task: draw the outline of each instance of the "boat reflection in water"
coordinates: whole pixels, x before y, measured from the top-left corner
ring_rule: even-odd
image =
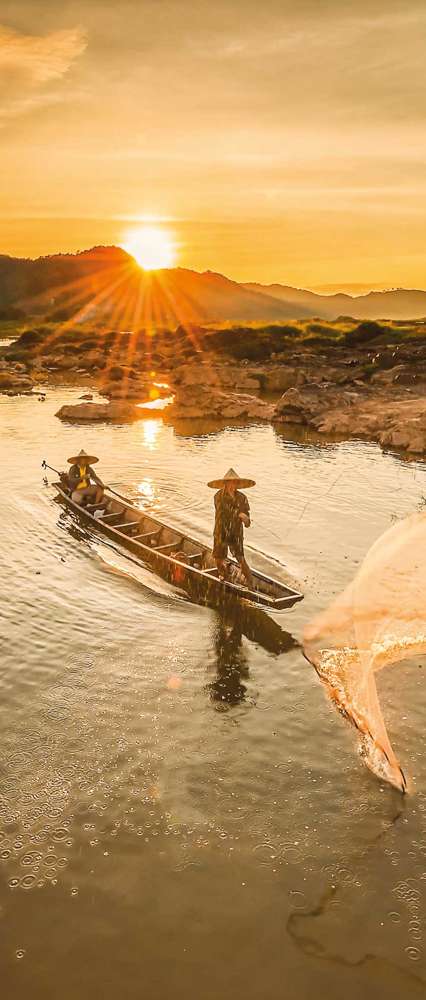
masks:
[[[254,608],[245,608],[241,606],[215,614],[212,631],[216,676],[206,687],[218,710],[224,711],[243,702],[248,689],[244,682],[249,676],[248,660],[242,641],[244,636],[271,654],[278,656],[298,647],[298,643],[292,635],[284,630],[266,613]]]
[[[280,626],[271,616],[261,609],[242,602],[230,601],[221,603],[220,610],[215,611],[213,615],[212,640],[215,675],[214,679],[206,685],[211,699],[221,711],[244,702],[248,688],[244,682],[249,676],[248,660],[243,644],[243,637],[276,657],[291,651],[299,646],[297,640]],[[59,524],[79,541],[91,542],[93,537],[92,532],[74,516],[72,511],[61,511],[59,518]],[[126,576],[125,571],[113,567],[112,571]],[[126,552],[126,558],[130,558]]]

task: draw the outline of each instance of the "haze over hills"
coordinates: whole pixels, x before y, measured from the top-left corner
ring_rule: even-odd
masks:
[[[266,285],[255,283],[245,283],[244,287],[249,290],[275,298],[287,303],[291,302],[297,308],[302,310],[305,317],[316,315],[318,318],[333,320],[345,315],[358,319],[412,319],[426,317],[426,291],[420,290],[396,289],[370,292],[366,294],[355,296],[344,293],[338,293],[331,295],[323,295],[310,291],[278,284]]]
[[[269,296],[266,292],[259,294],[221,275],[210,272],[201,273],[181,268],[165,269],[151,272],[141,270],[132,257],[123,250],[115,247],[99,247],[77,254],[56,255],[32,260],[0,257],[0,308],[17,307],[29,312],[49,313],[65,319],[65,313],[108,314],[111,318],[115,314],[120,321],[177,325],[182,323],[223,322],[271,322],[289,318],[303,317],[303,309]]]
[[[426,291],[398,289],[386,291],[373,291],[365,295],[353,296],[346,294],[325,295],[280,284],[264,285],[253,283],[241,284],[222,275],[208,271],[202,273],[182,268],[142,271],[130,255],[118,247],[96,247],[76,254],[60,254],[33,260],[0,256],[0,311],[19,309],[28,314],[49,315],[52,319],[85,318],[107,316],[121,325],[152,323],[158,325],[178,325],[188,323],[213,323],[276,322],[314,317],[330,320],[345,315],[360,319],[414,319],[426,316]]]

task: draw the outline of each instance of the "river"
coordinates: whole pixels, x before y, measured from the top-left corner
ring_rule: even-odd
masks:
[[[74,1000],[78,997],[231,1000],[305,998],[315,990],[334,1000],[362,995],[367,999],[420,996],[426,981],[423,920],[426,853],[425,663],[417,660],[383,672],[378,684],[391,739],[416,791],[404,799],[361,767],[352,733],[328,703],[314,671],[302,656],[298,643],[304,623],[349,581],[370,544],[392,523],[420,506],[426,493],[424,464],[404,461],[364,442],[324,442],[302,433],[292,438],[267,427],[175,430],[156,417],[129,425],[75,427],[53,416],[63,403],[77,400],[81,389],[48,389],[45,403],[29,397],[0,397],[2,496],[0,527],[2,564],[0,799],[0,973],[4,1000]],[[246,532],[248,559],[279,577],[287,569],[306,599],[272,622],[260,611],[222,618],[215,610],[197,606],[105,542],[80,529],[54,501],[54,490],[43,482],[42,458],[59,468],[82,447],[99,455],[102,478],[167,520],[206,540],[211,534],[213,493],[205,485],[232,465],[258,482],[250,494],[253,526]]]

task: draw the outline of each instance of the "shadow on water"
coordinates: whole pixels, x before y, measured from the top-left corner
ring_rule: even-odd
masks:
[[[337,451],[337,447],[348,440],[348,436],[343,434],[331,433],[326,434],[318,432],[312,428],[305,425],[288,423],[284,424],[275,423],[273,426],[274,435],[278,443],[286,448],[290,445],[296,445],[308,449],[313,449],[315,453],[318,449],[332,451]]]
[[[425,980],[423,974],[417,975],[411,971],[401,969],[395,960],[374,951],[368,951],[361,954],[344,954],[344,944],[340,950],[333,945],[329,922],[331,909],[345,888],[344,881],[336,880],[334,884],[327,886],[322,892],[318,901],[310,908],[299,912],[292,910],[287,921],[287,931],[294,943],[304,954],[338,966],[354,968],[368,966],[371,978],[377,978],[379,985],[383,987],[385,974],[393,981],[400,982],[401,991],[405,989],[407,977],[415,992],[424,996]],[[357,861],[364,861],[370,855],[373,859],[377,848],[382,852],[383,844],[392,828],[403,819],[406,823],[406,803],[392,790],[391,811],[389,819],[383,823],[382,828],[372,840],[358,855]],[[410,891],[409,880],[398,886],[399,892]],[[410,899],[415,898],[411,892]],[[415,904],[412,912],[416,911]]]
[[[194,419],[174,418],[165,416],[164,422],[172,426],[174,435],[179,438],[185,438],[207,443],[213,438],[218,438],[222,434],[231,430],[240,431],[245,431],[248,427],[258,426],[258,421],[254,420],[225,420],[202,417]]]
[[[213,627],[213,642],[215,657],[216,675],[214,680],[206,686],[213,702],[217,702],[219,707],[225,708],[237,705],[245,700],[247,688],[243,681],[247,679],[249,675],[248,661],[242,643],[242,631],[237,621],[231,622],[226,621],[223,615],[218,614]]]
[[[243,681],[249,678],[248,658],[245,652],[242,641],[244,635],[252,642],[277,657],[296,648],[299,644],[293,636],[284,630],[267,614],[257,609],[240,606],[216,614],[213,622],[212,633],[216,672],[215,679],[206,686],[212,700],[223,710],[237,705],[245,700],[247,688]]]

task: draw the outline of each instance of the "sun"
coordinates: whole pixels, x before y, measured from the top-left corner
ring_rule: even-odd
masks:
[[[128,230],[121,245],[136,261],[143,270],[152,270],[173,267],[176,257],[176,249],[171,233],[164,229],[154,226],[145,226]]]

